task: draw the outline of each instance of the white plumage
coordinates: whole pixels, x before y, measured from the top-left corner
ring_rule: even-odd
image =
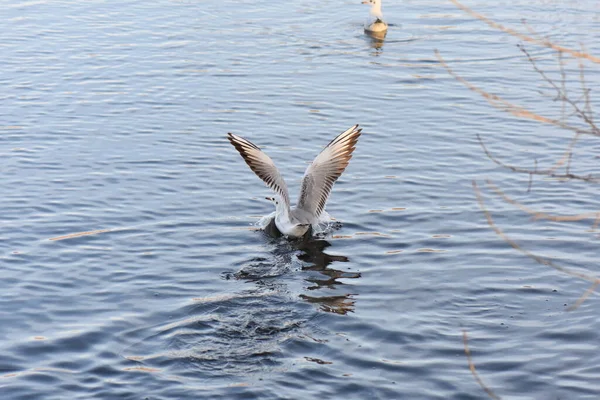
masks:
[[[303,178],[300,193],[296,207],[291,208],[287,186],[274,163],[260,148],[242,137],[228,133],[228,138],[231,143],[238,151],[252,171],[260,178],[278,195],[274,200],[276,207],[275,224],[281,233],[290,237],[302,237],[311,226],[317,226],[324,211],[326,203],[334,183],[341,175],[349,163],[362,129],[355,125],[342,133],[329,143],[307,168]]]
[[[381,0],[365,0],[361,3],[371,5],[370,15],[376,18],[375,21],[365,26],[365,32],[370,33],[380,34],[386,32],[388,27],[387,23],[383,21],[383,18],[381,8]]]

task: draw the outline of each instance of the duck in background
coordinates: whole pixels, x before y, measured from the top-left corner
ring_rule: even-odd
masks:
[[[388,24],[385,22],[383,20],[381,8],[381,0],[363,0],[362,4],[371,4],[370,15],[377,19],[364,27],[365,32],[370,35],[383,38],[387,32]]]

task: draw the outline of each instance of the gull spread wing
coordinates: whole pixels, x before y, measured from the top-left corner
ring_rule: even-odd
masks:
[[[253,172],[268,185],[267,186],[279,194],[284,204],[289,207],[289,198],[287,186],[273,162],[271,158],[261,151],[258,147],[248,140],[228,132],[228,139],[236,149]]]
[[[342,133],[329,143],[315,159],[307,169],[304,176],[297,208],[308,212],[316,218],[320,216],[324,209],[333,185],[345,170],[351,158],[362,129],[355,125]]]

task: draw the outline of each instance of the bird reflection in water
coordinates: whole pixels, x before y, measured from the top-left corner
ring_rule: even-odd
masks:
[[[347,262],[350,260],[345,256],[325,254],[324,250],[332,244],[324,239],[313,237],[310,231],[302,238],[294,241],[290,241],[290,245],[294,248],[303,252],[297,257],[302,261],[308,264],[301,269],[304,271],[312,271],[317,272],[323,276],[308,278],[305,280],[313,285],[306,288],[311,291],[322,289],[335,289],[344,284],[338,279],[354,279],[362,277],[360,273],[352,272],[347,272],[329,267],[333,262]],[[310,303],[319,305],[322,311],[330,312],[343,315],[353,311],[355,303],[354,294],[347,293],[342,295],[324,296],[309,296],[301,293],[300,297]],[[265,229],[265,233],[273,237],[281,236],[274,224],[269,223]]]
[[[374,55],[376,56],[380,55],[383,51],[383,47],[387,31],[385,32],[365,32],[366,39],[368,42],[370,47],[375,50]]]

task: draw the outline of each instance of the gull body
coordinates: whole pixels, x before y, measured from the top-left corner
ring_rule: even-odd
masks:
[[[253,143],[239,136],[228,132],[228,140],[236,149],[253,172],[267,184],[276,194],[275,198],[267,198],[275,203],[276,211],[274,221],[278,230],[286,236],[294,238],[301,237],[306,234],[311,226],[317,227],[325,211],[325,206],[333,185],[345,170],[351,158],[361,132],[357,124],[339,135],[328,144],[306,169],[302,182],[299,198],[295,207],[291,208],[287,186],[272,160]]]
[[[381,8],[381,0],[365,0],[361,3],[371,5],[370,15],[377,19],[364,27],[365,32],[370,33],[377,33],[381,34],[387,31],[388,26],[385,21],[384,23]]]

